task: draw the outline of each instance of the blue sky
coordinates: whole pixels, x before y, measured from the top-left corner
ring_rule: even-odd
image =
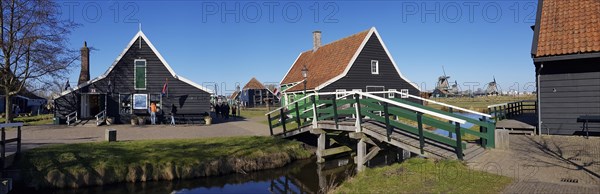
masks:
[[[142,23],[142,30],[172,67],[176,73],[211,88],[217,83],[227,93],[231,93],[239,82],[242,86],[253,76],[263,82],[278,83],[301,51],[312,49],[312,31],[321,29],[323,45],[369,28],[376,27],[402,73],[412,81],[418,83],[424,90],[433,90],[437,77],[443,74],[442,65],[452,81],[456,80],[464,91],[470,86],[482,87],[495,76],[502,90],[533,91],[535,78],[534,69],[530,55],[533,32],[530,27],[534,24],[537,1],[223,1],[59,1],[63,19],[70,19],[83,25],[73,31],[70,41],[72,48],[79,49],[86,40],[88,45],[97,49],[91,53],[91,76],[95,77],[105,72],[138,30],[138,23]],[[76,83],[79,72],[78,63],[70,74],[70,83]]]

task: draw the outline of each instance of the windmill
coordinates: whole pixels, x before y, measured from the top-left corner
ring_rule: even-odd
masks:
[[[443,71],[444,75],[439,77],[436,85],[436,89],[441,91],[445,93],[447,93],[449,88],[449,78],[451,77],[446,75],[444,67],[442,66]]]
[[[497,86],[497,83],[495,79],[495,77],[494,75],[493,81],[488,83],[487,85],[486,94],[489,95],[497,95],[499,94]]]
[[[449,78],[451,77],[446,75],[444,66],[442,66],[443,72],[443,76],[438,77],[438,79],[434,92],[433,92],[435,96],[445,96],[445,97],[457,95],[459,91],[457,82],[456,82],[452,85],[450,85]]]
[[[455,95],[459,94],[460,90],[460,87],[459,89],[456,79],[455,82],[448,91],[450,94]]]

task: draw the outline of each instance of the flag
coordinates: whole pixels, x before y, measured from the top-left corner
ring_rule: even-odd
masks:
[[[65,85],[65,89],[63,90],[68,90],[70,87],[69,81],[68,79]]]
[[[168,78],[166,78],[165,82],[162,89],[162,95],[165,96],[167,95],[168,89]]]

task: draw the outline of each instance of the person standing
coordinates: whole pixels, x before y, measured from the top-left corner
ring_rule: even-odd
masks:
[[[173,104],[172,103],[170,115],[171,117],[171,124],[169,125],[175,126],[175,119],[174,119],[176,112],[177,114],[177,109],[175,105]]]
[[[237,118],[236,117],[237,110],[235,109],[237,109],[236,104],[232,104],[231,108],[233,119]]]
[[[154,125],[156,124],[156,114],[157,110],[156,103],[152,102],[150,106],[150,112],[151,120],[151,124]]]

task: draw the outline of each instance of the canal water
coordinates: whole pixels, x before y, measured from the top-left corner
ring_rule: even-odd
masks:
[[[233,174],[200,178],[187,180],[162,181],[135,183],[122,183],[93,187],[88,187],[76,189],[56,189],[36,190],[20,187],[15,188],[12,193],[37,193],[60,194],[110,194],[133,193],[155,194],[176,193],[186,194],[205,193],[321,193],[325,190],[335,185],[339,184],[350,176],[354,175],[356,166],[350,156],[346,155],[337,158],[329,159],[324,164],[317,164],[314,157],[310,159],[296,161],[282,168],[251,172],[244,174]],[[371,167],[386,165],[401,161],[402,156],[402,152],[394,149],[390,149],[385,151],[382,151],[367,165]]]
[[[482,117],[478,115],[471,113],[453,113],[455,114],[465,116],[474,119],[478,119]],[[438,129],[433,130],[434,133],[448,137],[449,133],[448,131],[441,129],[438,128]],[[470,123],[465,123],[460,126],[464,128],[469,128],[473,127],[474,124]],[[451,137],[452,139],[456,139],[456,134],[452,132]]]

